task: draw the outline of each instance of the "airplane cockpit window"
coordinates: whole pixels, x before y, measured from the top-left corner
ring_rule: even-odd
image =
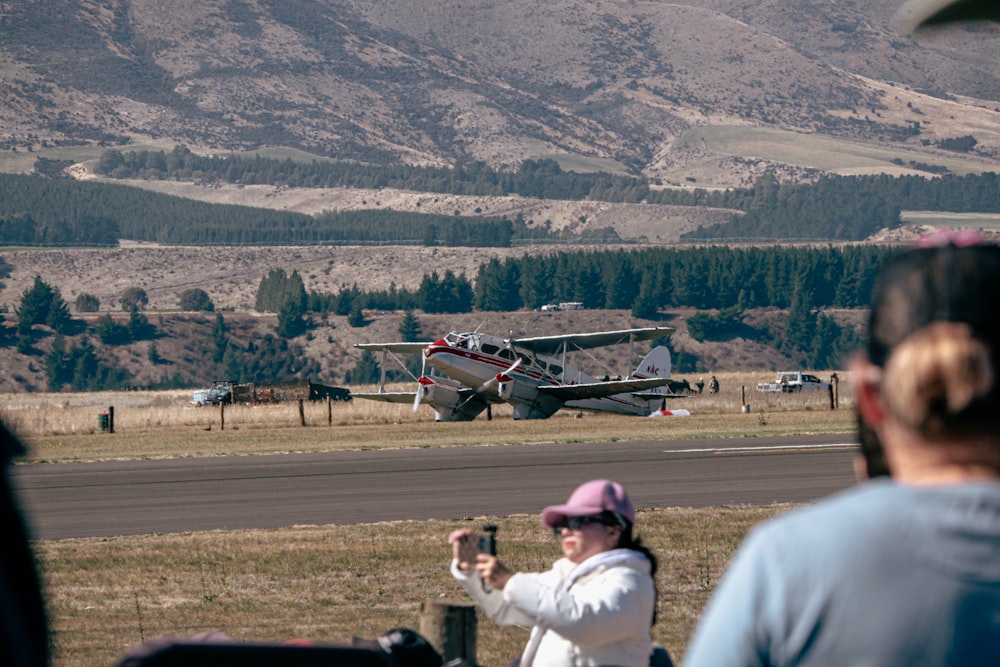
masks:
[[[518,353],[517,355],[521,360],[525,367],[531,366],[533,360],[527,355],[523,353]]]
[[[563,369],[561,366],[554,364],[550,364],[548,367],[548,371],[552,374],[557,376],[563,374]]]
[[[498,351],[498,356],[508,360],[513,361],[515,357],[514,358],[514,354],[510,349],[505,348]]]
[[[479,347],[484,353],[492,355],[497,354],[499,347],[495,345],[488,343],[484,343]]]

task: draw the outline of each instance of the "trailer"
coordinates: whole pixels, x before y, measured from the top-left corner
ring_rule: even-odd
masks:
[[[237,403],[248,404],[273,403],[301,400],[317,401],[321,400],[352,401],[349,389],[318,384],[306,379],[276,382],[256,382],[240,383],[232,381],[215,381],[208,390],[196,390],[193,395],[193,405],[212,405]]]

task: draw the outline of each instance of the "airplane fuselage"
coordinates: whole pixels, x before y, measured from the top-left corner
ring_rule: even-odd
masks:
[[[516,343],[510,345],[502,338],[487,334],[453,332],[429,345],[424,352],[427,364],[441,373],[470,387],[478,388],[483,395],[496,396],[497,403],[502,400],[512,403],[516,419],[542,418],[548,417],[562,407],[618,412],[624,414],[647,415],[651,410],[651,400],[637,398],[628,392],[591,399],[563,400],[538,389],[544,386],[584,385],[599,381],[581,370],[566,365],[563,357],[518,350]],[[488,391],[493,383],[497,385],[497,391]]]

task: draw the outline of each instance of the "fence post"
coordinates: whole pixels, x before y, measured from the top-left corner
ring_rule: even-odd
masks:
[[[330,396],[327,396],[326,401],[327,405],[327,409],[328,425],[332,426],[333,422],[332,399]]]
[[[115,431],[114,426],[114,406],[108,406],[108,432],[112,435]]]
[[[462,659],[464,665],[471,667],[477,665],[476,650],[477,619],[475,604],[453,600],[428,599],[421,603],[419,631],[443,657],[445,664],[457,658]]]
[[[225,426],[225,414],[224,416],[225,409],[225,405],[224,401],[219,403],[220,409],[220,430],[224,430]]]
[[[306,426],[306,423],[304,411],[304,403],[303,399],[298,399],[298,409],[300,424],[302,427]]]

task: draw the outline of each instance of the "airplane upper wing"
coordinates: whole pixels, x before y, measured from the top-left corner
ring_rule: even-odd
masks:
[[[378,343],[356,343],[353,347],[364,350],[382,351],[382,350],[395,353],[416,354],[420,353],[427,347],[432,344],[432,340],[425,342],[400,342]]]
[[[626,343],[632,341],[650,340],[669,335],[676,330],[672,327],[646,327],[612,331],[556,335],[525,338],[516,338],[511,342],[514,346],[530,350],[534,352],[551,354],[557,352],[563,344],[580,349],[586,349]]]
[[[670,382],[665,378],[651,378],[647,379],[640,379],[565,385],[543,385],[538,387],[538,391],[566,401],[605,397],[617,394],[636,392],[647,390],[666,385]]]

